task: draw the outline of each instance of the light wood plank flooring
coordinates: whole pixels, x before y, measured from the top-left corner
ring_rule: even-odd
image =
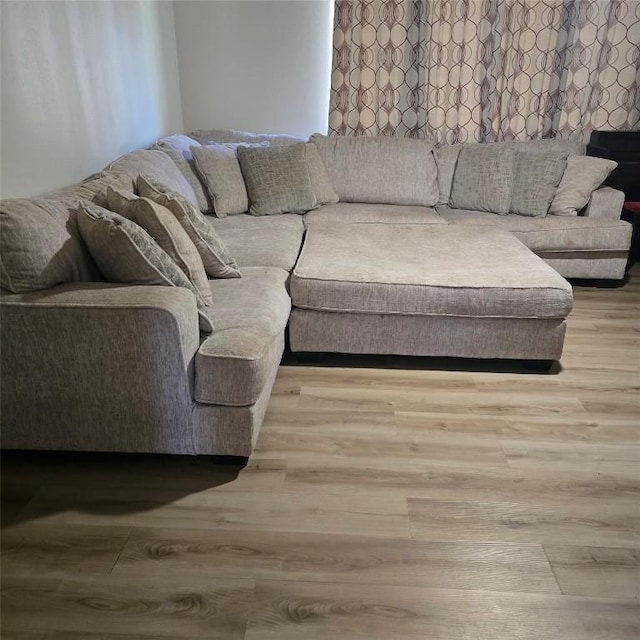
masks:
[[[478,363],[420,359],[331,357],[323,367],[282,365],[257,450],[245,468],[212,464],[212,459],[158,456],[9,453],[3,458],[2,637],[6,640],[187,640],[199,638],[230,640],[595,640],[637,639],[640,633],[640,271],[637,267],[627,285],[619,290],[577,287],[561,369],[550,376],[503,364],[486,373]]]

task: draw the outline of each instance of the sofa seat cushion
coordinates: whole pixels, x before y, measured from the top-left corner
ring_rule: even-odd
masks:
[[[288,321],[291,304],[285,286],[288,276],[286,270],[270,267],[249,267],[242,270],[242,279],[211,280],[211,289],[214,301],[214,307],[211,316],[216,330],[202,342],[195,361],[195,399],[201,403],[231,406],[247,406],[255,403],[273,371],[279,364],[284,346],[284,330]]]
[[[418,206],[381,204],[341,203],[325,205],[316,210],[308,212],[305,216],[305,225],[314,222],[326,223],[331,222],[354,223],[446,223],[436,212],[434,208]]]
[[[291,272],[298,257],[304,233],[304,222],[301,216],[294,214],[283,214],[278,216],[258,217],[246,214],[241,214],[220,219],[214,216],[206,217],[233,256],[240,267],[276,267]]]
[[[463,225],[493,225],[511,232],[531,250],[537,253],[583,251],[628,251],[631,234],[631,226],[626,222],[619,220],[573,216],[548,216],[541,218],[533,218],[512,214],[504,216],[483,212],[454,209],[444,206],[438,206],[437,211],[447,222]]]
[[[508,232],[492,227],[437,225],[359,225],[356,233],[352,224],[310,225],[301,255],[292,275],[290,287],[293,306],[299,308],[332,312],[376,314],[507,318],[565,318],[572,306],[572,288],[564,279]]]

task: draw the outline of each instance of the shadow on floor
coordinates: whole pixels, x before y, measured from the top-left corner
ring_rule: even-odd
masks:
[[[1,453],[1,467],[0,528],[6,528],[37,517],[72,510],[99,515],[114,515],[149,511],[168,502],[174,502],[185,496],[228,484],[236,480],[247,462],[246,458],[215,456],[188,456],[153,454],[20,451],[6,450]],[[31,509],[34,500],[38,500],[37,509]],[[92,493],[97,497],[91,501]]]

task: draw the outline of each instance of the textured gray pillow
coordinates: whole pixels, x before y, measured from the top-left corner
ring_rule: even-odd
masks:
[[[173,160],[163,151],[155,150],[138,150],[125,155],[109,164],[103,171],[102,175],[110,173],[122,173],[128,175],[135,181],[139,175],[143,174],[149,177],[168,188],[178,193],[189,201],[193,206],[198,207],[198,201],[193,189],[187,181]]]
[[[132,284],[175,286],[189,289],[196,297],[199,313],[201,330],[207,332],[213,331],[213,326],[207,314],[207,305],[184,273],[162,248],[138,225],[118,214],[89,203],[81,203],[78,212],[78,224],[80,232],[91,254],[102,274],[108,282]]]
[[[244,180],[237,157],[237,150],[242,143],[227,143],[191,147],[197,169],[207,189],[213,204],[213,208],[217,217],[222,218],[231,215],[246,213],[249,209],[249,202]],[[266,142],[259,146],[267,146]]]
[[[68,282],[99,280],[99,274],[84,245],[77,228],[75,207],[78,203],[67,203],[46,199],[12,199],[0,202],[0,286],[14,293],[19,293],[44,289]]]
[[[168,254],[187,276],[207,305],[213,304],[213,298],[202,260],[193,242],[171,211],[150,199],[137,196],[131,192],[122,191],[110,186],[107,189],[107,201],[109,209],[136,223],[149,234],[162,249]]]
[[[554,197],[549,208],[549,215],[570,216],[575,215],[588,203],[592,193],[602,184],[607,177],[617,166],[617,161],[588,156],[569,156],[566,168]]]
[[[318,204],[336,204],[340,199],[334,189],[326,168],[318,152],[316,145],[312,143],[306,143],[306,160],[312,187],[314,193]]]
[[[198,142],[188,136],[178,134],[165,137],[156,142],[153,148],[163,151],[168,155],[176,165],[192,188],[195,194],[198,204],[199,209],[204,212],[208,212],[212,210],[211,204],[195,167],[195,164],[191,150],[191,146],[199,146]]]
[[[269,215],[285,213],[304,213],[317,207],[317,200],[312,187],[306,157],[306,145],[304,143],[288,146],[257,148],[239,147],[238,158],[246,186],[250,202],[250,212],[254,215]]]
[[[183,197],[151,179],[146,176],[140,176],[137,181],[138,192],[142,197],[147,197],[170,210],[187,233],[197,249],[203,262],[207,275],[213,278],[232,278],[241,277],[236,263],[215,231],[200,212]]]
[[[512,187],[515,168],[515,149],[481,144],[469,144],[463,146],[459,156],[454,175],[450,203],[452,208],[491,212],[504,215],[509,212],[511,200]]]
[[[310,140],[316,146],[340,201],[351,202],[426,206],[434,206],[438,200],[437,169],[432,151],[434,143],[430,141],[401,137],[381,136],[377,137],[361,136],[325,136],[315,133]]]
[[[539,152],[533,151],[516,151],[515,170],[510,211],[517,214],[532,217],[542,217],[546,215],[550,204],[553,199],[567,164],[568,153],[564,151]]]

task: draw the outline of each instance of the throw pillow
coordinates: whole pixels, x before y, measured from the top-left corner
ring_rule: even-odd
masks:
[[[249,209],[249,202],[244,180],[237,157],[237,150],[241,144],[229,143],[215,144],[191,148],[195,161],[197,169],[207,189],[213,204],[214,213],[220,218],[232,215],[246,213]]]
[[[155,150],[138,150],[125,155],[111,163],[104,169],[101,175],[112,173],[122,173],[128,175],[135,181],[140,174],[144,174],[161,184],[178,193],[189,201],[193,206],[198,207],[198,201],[193,189],[187,181],[173,160],[163,151]]]
[[[561,180],[557,191],[551,203],[549,210],[550,215],[568,216],[575,215],[588,203],[592,193],[602,184],[607,177],[617,166],[617,161],[588,156],[569,156],[566,168]]]
[[[186,288],[194,293],[198,306],[201,330],[208,332],[213,331],[213,326],[207,314],[207,305],[184,273],[162,248],[138,225],[118,214],[89,203],[81,203],[78,212],[78,226],[83,239],[102,274],[108,282],[131,284],[173,286]]]
[[[14,294],[45,289],[64,283],[99,280],[98,272],[85,247],[78,231],[75,208],[78,204],[46,199],[10,199],[0,202],[0,286]]]
[[[542,217],[547,215],[550,204],[553,199],[567,164],[568,152],[558,151],[548,152],[516,151],[515,170],[510,211],[516,214],[532,217]]]
[[[454,144],[434,149],[434,156],[437,167],[438,201],[437,204],[449,204],[455,170],[459,155],[463,145],[461,144]]]
[[[334,189],[326,168],[318,152],[316,145],[312,143],[306,143],[306,160],[312,187],[314,193],[318,204],[336,204],[340,199]]]
[[[486,211],[504,215],[509,213],[514,172],[515,149],[511,148],[502,148],[481,144],[467,144],[461,149],[454,175],[450,203],[452,208],[480,211]]]
[[[207,305],[213,303],[211,291],[202,260],[194,244],[171,211],[147,198],[139,197],[130,192],[125,191],[109,186],[107,190],[107,201],[109,209],[136,223],[149,234],[160,247],[168,254],[187,276]]]
[[[153,148],[165,152],[174,162],[194,191],[198,204],[199,209],[204,212],[210,212],[212,208],[203,185],[196,170],[195,163],[191,150],[192,146],[199,146],[198,142],[188,136],[182,135],[172,135],[163,138],[157,141]]]
[[[203,262],[207,275],[212,278],[231,278],[242,277],[235,261],[230,255],[221,239],[199,210],[179,194],[167,188],[146,176],[139,176],[137,183],[138,192],[142,197],[147,197],[170,210],[194,243]]]
[[[250,202],[250,212],[254,215],[269,215],[285,213],[304,213],[317,207],[317,199],[313,191],[307,165],[305,143],[288,146],[257,148],[242,147],[238,148],[238,158],[246,186]]]

